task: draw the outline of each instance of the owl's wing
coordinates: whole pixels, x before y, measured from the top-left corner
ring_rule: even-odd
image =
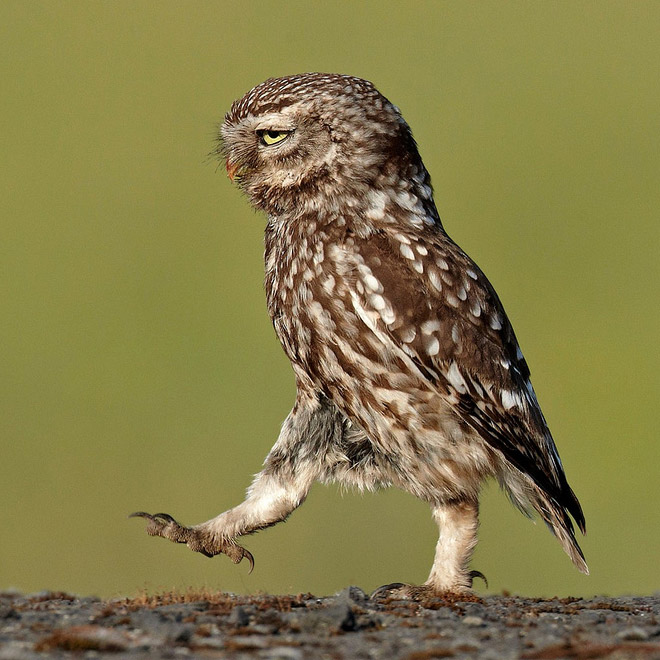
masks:
[[[398,234],[393,238],[383,234],[373,236],[356,246],[364,263],[357,267],[354,304],[362,307],[363,321],[370,323],[374,318],[398,349],[406,353],[424,377],[453,401],[455,410],[485,441],[512,465],[527,476],[563,510],[568,510],[583,531],[585,523],[579,502],[567,483],[556,448],[529,380],[529,371],[499,298],[483,273],[466,254],[443,233],[434,233],[425,237]]]

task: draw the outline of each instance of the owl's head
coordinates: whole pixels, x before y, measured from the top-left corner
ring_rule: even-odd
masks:
[[[354,77],[335,74],[309,73],[287,77],[270,79],[255,87],[232,105],[223,122],[220,132],[220,151],[226,160],[227,172],[248,196],[254,206],[274,215],[326,210],[341,211],[341,205],[351,205],[365,196],[369,189],[391,186],[425,172],[409,128],[397,109],[367,81]]]

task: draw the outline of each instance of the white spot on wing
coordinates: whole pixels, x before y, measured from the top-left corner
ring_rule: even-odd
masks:
[[[463,393],[467,393],[467,384],[459,370],[457,365],[455,361],[452,361],[450,366],[446,374],[447,378],[451,384],[458,392]]]
[[[436,319],[431,319],[433,320],[428,320],[421,324],[421,329],[423,334],[427,334],[429,335],[435,332],[440,330],[441,326],[440,322]]]
[[[387,304],[383,296],[376,294],[372,294],[369,298],[371,305],[378,311],[384,310],[386,308]]]
[[[374,276],[370,274],[366,274],[364,278],[366,286],[370,289],[376,293],[383,293],[383,287],[379,280]]]
[[[452,339],[454,343],[459,344],[460,340],[460,336],[457,324],[453,324],[451,333]]]
[[[424,338],[424,346],[426,351],[429,356],[434,356],[439,353],[440,345],[438,340],[434,335],[430,335]]]
[[[442,283],[441,279],[438,274],[435,270],[428,270],[428,276],[430,281],[432,285],[437,291],[442,292]]]
[[[404,343],[411,343],[415,338],[417,333],[414,327],[410,326],[400,331],[400,335],[401,339]]]
[[[507,411],[515,406],[519,407],[521,402],[520,397],[516,393],[505,389],[500,392],[502,404]]]
[[[402,255],[406,258],[410,260],[415,260],[415,255],[413,251],[408,244],[404,243],[400,243],[400,250]]]
[[[440,257],[439,256],[436,260],[436,262],[437,266],[446,271],[447,270],[449,269],[449,266],[447,262],[444,258]]]
[[[388,304],[385,309],[381,310],[380,313],[381,318],[386,325],[390,325],[394,323],[396,319],[394,312],[390,305]]]

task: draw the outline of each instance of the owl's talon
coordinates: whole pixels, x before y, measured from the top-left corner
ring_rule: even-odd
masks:
[[[458,584],[452,588],[444,589],[439,589],[428,583],[417,585],[402,583],[392,583],[377,588],[370,596],[371,599],[387,604],[392,601],[401,600],[413,601],[422,604],[439,599],[454,601],[458,598],[465,598],[470,599],[474,598],[469,589],[462,585]]]
[[[130,514],[128,518],[137,517],[145,518],[148,522],[146,530],[149,535],[162,537],[176,543],[184,543],[192,550],[210,558],[219,554],[225,554],[236,564],[240,563],[246,557],[250,565],[249,574],[254,570],[254,557],[250,552],[230,539],[216,539],[200,527],[192,528],[181,525],[170,515],[166,513],[151,514],[141,511]]]
[[[477,570],[471,570],[469,574],[469,576],[473,582],[475,578],[480,578],[485,584],[486,588],[488,588],[488,581],[485,575],[479,571]]]
[[[448,594],[455,592],[444,591],[440,591],[428,584],[416,585],[397,582],[381,586],[373,592],[370,597],[372,600],[389,602],[395,600],[405,600],[424,603],[423,602],[431,599],[442,598]],[[461,591],[457,589],[456,593]]]
[[[170,515],[166,513],[155,513],[157,514],[153,514],[152,518],[157,519],[162,518],[165,522],[174,523],[176,524],[176,520]],[[145,515],[148,516],[148,514]]]
[[[400,582],[396,582],[384,585],[383,585],[374,590],[370,595],[370,600],[380,600],[391,597],[403,588],[410,586]]]
[[[251,552],[246,549],[239,546],[242,552],[242,555],[238,561],[233,562],[239,564],[245,557],[248,561],[250,566],[249,569],[248,574],[251,574],[254,568],[255,563],[254,558]]]
[[[146,530],[149,535],[162,537],[177,543],[187,543],[193,539],[194,535],[193,530],[180,524],[169,514],[163,513],[150,514],[145,512],[134,512],[128,517],[140,517],[145,518],[148,522]]]

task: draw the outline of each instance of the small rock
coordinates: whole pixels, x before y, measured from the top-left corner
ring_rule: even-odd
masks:
[[[180,630],[173,635],[173,641],[181,643],[188,643],[192,637],[194,633],[194,627],[190,625],[182,626]]]
[[[593,625],[605,622],[605,617],[603,613],[599,611],[587,610],[579,611],[576,616],[579,617],[580,624],[587,625]]]
[[[269,660],[299,660],[304,657],[301,649],[290,647],[278,647],[278,648],[262,651],[259,657],[268,659]]]
[[[625,641],[645,641],[649,639],[649,634],[642,628],[638,626],[630,626],[632,627],[619,631],[616,635],[617,639]]]
[[[270,635],[278,633],[279,626],[272,624],[255,624],[250,627],[250,632],[254,634],[263,635]]]
[[[225,639],[221,637],[199,637],[197,636],[193,638],[193,644],[197,650],[203,649],[216,650],[221,650],[225,649]]]
[[[476,616],[467,616],[462,619],[463,624],[469,626],[473,627],[477,627],[485,625],[484,619],[480,617]]]
[[[12,641],[4,642],[0,646],[0,660],[14,660],[34,657],[38,657],[32,651],[33,646],[31,643],[22,641]]]
[[[483,616],[486,612],[485,606],[479,603],[468,603],[462,606],[463,611],[466,616]]]
[[[248,625],[250,619],[248,614],[242,606],[236,605],[232,610],[228,618],[228,623],[233,626],[240,627],[244,627]]]
[[[15,610],[12,606],[8,605],[0,605],[0,619],[20,619],[21,617],[20,613]]]
[[[334,598],[338,601],[350,601],[358,603],[363,603],[369,600],[368,595],[360,588],[356,586],[349,586],[336,594]]]
[[[331,632],[348,631],[356,630],[356,620],[355,615],[351,607],[346,603],[338,603],[322,609],[305,612],[304,616],[296,617],[299,628],[305,632],[325,631]]]
[[[244,651],[244,650],[267,649],[272,645],[272,640],[264,637],[253,635],[247,636],[239,636],[231,638],[230,644],[226,644],[225,648],[229,648],[232,650]]]

